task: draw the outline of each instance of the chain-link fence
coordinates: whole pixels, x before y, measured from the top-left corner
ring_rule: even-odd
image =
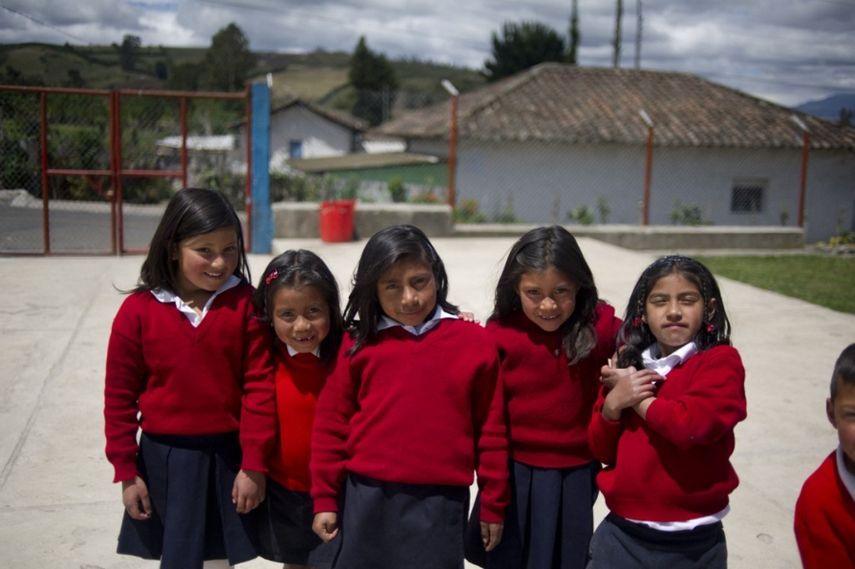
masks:
[[[146,249],[166,202],[173,192],[185,185],[200,185],[222,189],[239,210],[244,208],[247,168],[236,139],[241,134],[246,114],[246,99],[244,94],[210,94],[204,95],[156,92],[21,88],[0,86],[0,152],[4,158],[0,171],[0,253],[99,253],[138,252]]]

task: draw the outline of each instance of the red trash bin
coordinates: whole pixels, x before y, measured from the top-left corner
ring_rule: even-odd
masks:
[[[320,213],[319,228],[321,240],[327,242],[347,242],[353,240],[354,215],[355,200],[327,200],[320,203]]]

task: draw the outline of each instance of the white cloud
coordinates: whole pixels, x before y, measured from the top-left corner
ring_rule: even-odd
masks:
[[[352,50],[359,36],[365,35],[370,47],[391,57],[411,57],[479,68],[490,55],[490,35],[508,21],[534,20],[550,25],[566,37],[571,3],[566,0],[414,0],[405,3],[398,0],[127,0],[84,0],[78,3],[55,0],[6,0],[0,13],[0,42],[9,43],[24,41],[118,43],[126,32],[140,36],[145,45],[207,46],[213,33],[233,21],[247,33],[252,49],[269,51]],[[642,67],[695,73],[724,84],[788,105],[855,88],[855,2],[836,0],[806,2],[799,0],[723,0],[717,3],[706,0],[644,0],[643,11]],[[581,39],[579,58],[581,65],[611,66],[615,8],[614,0],[579,1]],[[632,65],[635,53],[636,2],[624,1],[621,65]]]

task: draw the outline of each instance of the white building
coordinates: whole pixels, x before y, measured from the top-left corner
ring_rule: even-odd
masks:
[[[271,109],[270,126],[270,169],[275,170],[287,169],[287,160],[332,157],[361,151],[361,138],[368,124],[349,115],[325,109],[299,99],[295,99]],[[238,139],[242,150],[244,141],[242,125]]]
[[[642,205],[649,163],[649,223],[662,225],[683,222],[693,214],[714,225],[797,225],[802,187],[804,124],[809,134],[804,211],[807,242],[823,240],[841,231],[855,230],[855,128],[842,127],[688,74],[639,70],[590,68],[548,63],[459,96],[456,201],[475,200],[485,215],[534,223],[566,223],[583,207],[599,222],[636,224],[642,220]],[[447,156],[449,147],[450,105],[446,103],[405,114],[371,132],[379,136],[399,136],[407,141],[408,151]],[[650,161],[646,149],[652,129]]]

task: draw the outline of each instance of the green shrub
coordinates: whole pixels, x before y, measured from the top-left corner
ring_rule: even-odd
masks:
[[[594,216],[589,207],[585,205],[581,205],[567,212],[567,217],[569,220],[582,225],[590,225],[594,223]]]
[[[478,204],[477,200],[471,199],[463,199],[460,203],[454,210],[454,221],[457,223],[483,223],[486,221],[486,217],[478,211]]]
[[[402,178],[399,175],[390,179],[387,184],[388,189],[392,202],[397,203],[407,202],[407,190]]]
[[[702,211],[700,206],[684,204],[679,200],[675,200],[673,209],[670,216],[672,224],[677,225],[697,226],[704,225],[710,224],[703,220]]]

